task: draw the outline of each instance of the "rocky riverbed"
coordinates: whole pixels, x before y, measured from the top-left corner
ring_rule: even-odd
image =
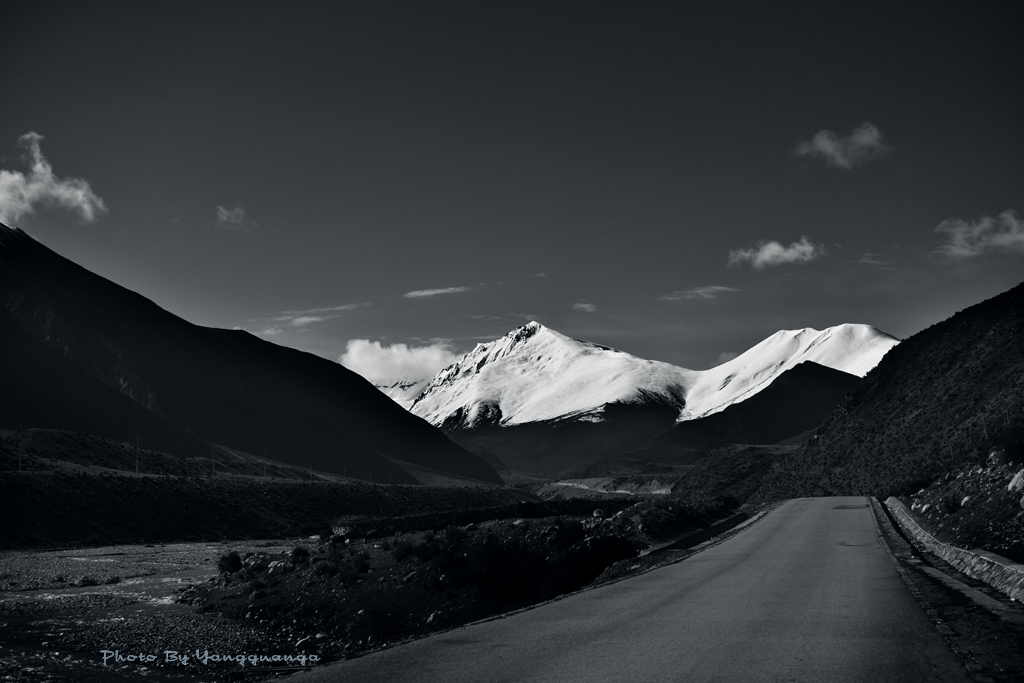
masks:
[[[56,551],[3,551],[0,560],[0,680],[82,683],[105,681],[215,681],[243,667],[236,662],[217,662],[215,655],[294,655],[295,647],[259,623],[236,623],[214,615],[197,613],[193,607],[176,602],[184,587],[206,582],[218,576],[217,560],[231,548],[274,553],[295,547],[297,540],[277,541],[116,546]],[[168,651],[179,653],[173,660]]]

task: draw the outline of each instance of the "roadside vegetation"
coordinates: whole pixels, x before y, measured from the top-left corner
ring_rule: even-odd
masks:
[[[615,564],[629,564],[645,548],[698,531],[733,512],[728,501],[710,501],[702,507],[689,507],[665,496],[653,498],[608,500],[597,510],[594,501],[576,500],[518,506],[519,516],[402,531],[382,536],[345,526],[283,554],[255,552],[225,554],[220,561],[220,578],[188,590],[182,598],[204,611],[263,626],[300,645],[298,649],[328,660],[353,656],[389,644],[535,604],[588,586]],[[414,526],[415,516],[397,523]],[[472,514],[465,510],[453,516]]]

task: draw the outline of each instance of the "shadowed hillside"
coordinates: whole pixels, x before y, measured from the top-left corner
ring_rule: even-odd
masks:
[[[711,451],[726,444],[774,444],[818,426],[838,403],[859,383],[859,377],[806,360],[780,375],[770,386],[747,400],[705,417],[678,423],[674,427],[623,456],[620,461],[640,463],[650,462],[680,465],[691,464],[704,457]],[[605,463],[604,467],[612,467],[614,463]]]
[[[68,429],[131,442],[138,436],[146,448],[192,457],[209,455],[211,443],[255,454],[269,453],[275,460],[355,477],[413,483],[416,479],[383,455],[461,476],[497,483],[501,480],[487,464],[457,446],[420,418],[409,414],[359,376],[336,363],[303,352],[271,344],[243,331],[199,327],[176,317],[145,298],[77,266],[20,232],[0,225],[0,385],[0,426]]]
[[[577,421],[572,419],[551,420],[508,426],[489,425],[468,430],[456,429],[448,434],[452,440],[484,458],[495,458],[509,471],[544,477],[564,477],[583,476],[598,462],[632,448],[639,442],[671,428],[679,411],[656,401],[639,400],[631,403],[617,403],[605,405],[600,422]]]
[[[1017,456],[1024,447],[1024,284],[969,308],[909,338],[887,354],[798,452],[784,460],[778,469],[767,477],[752,501],[810,495],[897,494],[920,488],[942,473],[981,462],[992,447],[1001,445]]]

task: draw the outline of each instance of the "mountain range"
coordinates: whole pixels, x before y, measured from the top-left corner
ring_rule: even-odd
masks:
[[[662,464],[686,464],[722,443],[746,439],[768,439],[771,443],[815,427],[827,413],[899,340],[869,325],[845,324],[819,331],[808,328],[778,332],[732,360],[705,371],[690,370],[662,362],[646,360],[609,347],[569,337],[533,321],[492,342],[482,344],[436,375],[411,403],[410,410],[440,428],[456,442],[509,471],[546,476],[597,474],[592,468],[609,465],[609,458],[641,459],[649,456]]]
[[[199,327],[177,317],[150,301],[67,260],[20,231],[0,224],[0,413],[0,426],[61,428],[131,442],[138,438],[146,448],[187,457],[209,457],[217,447],[237,450],[291,464],[379,482],[416,483],[404,464],[496,484],[502,480],[489,465],[455,444],[423,420],[400,407],[357,374],[329,360],[267,342],[243,331]]]
[[[265,456],[284,463],[378,481],[414,482],[418,473],[435,473],[499,483],[497,471],[545,477],[600,474],[687,466],[725,443],[776,443],[812,430],[899,341],[869,325],[847,324],[820,330],[780,330],[737,357],[708,370],[691,370],[567,336],[533,321],[475,349],[433,377],[377,387],[336,363],[267,342],[243,331],[203,328],[178,318],[147,299],[81,268],[17,230],[0,225],[0,400],[0,427],[28,426],[72,430],[130,442],[137,437],[146,448],[189,457],[210,457],[218,448]]]

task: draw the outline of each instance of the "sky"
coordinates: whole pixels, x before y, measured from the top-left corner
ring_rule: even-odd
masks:
[[[533,319],[568,335],[696,370],[711,367],[780,330],[866,322],[903,339],[1024,280],[1024,89],[1019,50],[1019,3],[662,3],[606,2],[54,3],[39,1],[7,8],[0,30],[0,79],[7,95],[0,113],[0,217],[66,257],[199,325],[247,330],[267,340],[345,362],[378,381],[432,373],[458,356]]]

